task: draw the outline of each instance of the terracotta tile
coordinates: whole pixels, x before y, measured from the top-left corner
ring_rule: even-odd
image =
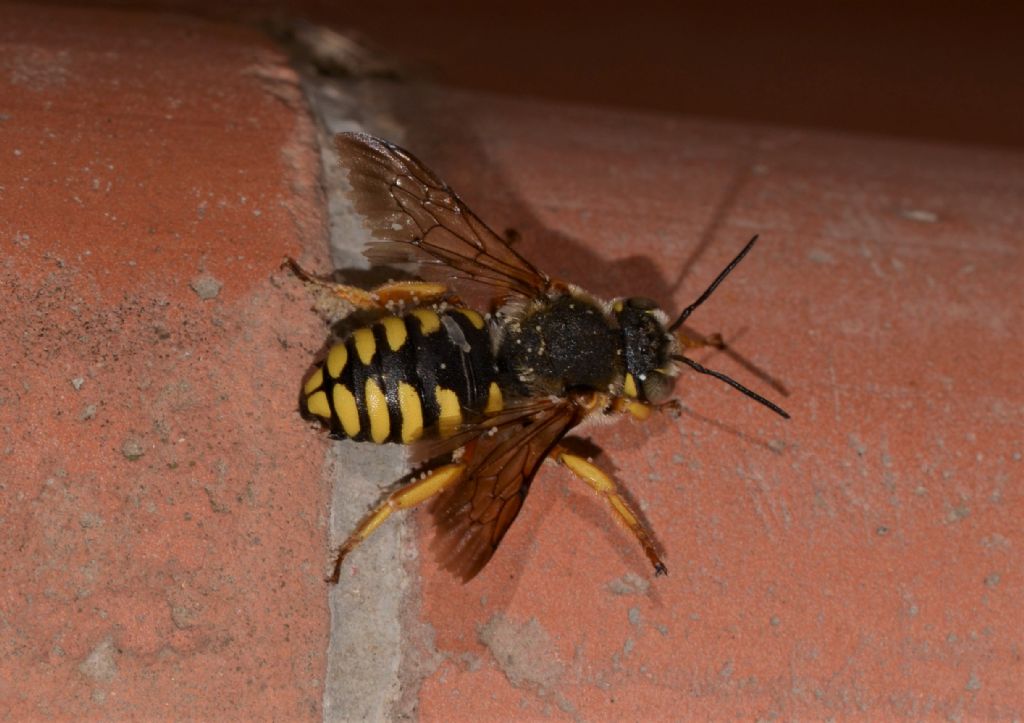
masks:
[[[1018,681],[1022,624],[1019,538],[1023,384],[1019,373],[1021,306],[1020,205],[1024,184],[1020,155],[763,127],[735,126],[440,92],[395,102],[417,111],[409,142],[494,226],[517,225],[524,233],[522,250],[558,273],[605,294],[642,292],[676,311],[695,297],[752,233],[763,241],[692,321],[699,330],[723,332],[744,355],[783,380],[793,393],[781,401],[794,418],[787,423],[713,380],[684,375],[676,388],[687,409],[680,420],[621,421],[586,432],[643,510],[665,548],[670,576],[656,580],[638,548],[584,487],[556,466],[543,469],[517,522],[485,572],[465,587],[438,569],[429,551],[422,556],[422,614],[445,661],[423,685],[420,701],[423,718],[497,719],[512,716],[662,719],[691,715],[761,717],[842,715],[1012,717],[1021,715]],[[719,353],[698,356],[769,395],[779,397]],[[487,633],[495,623],[519,632],[497,647]],[[430,545],[429,516],[419,513],[423,549]],[[517,670],[549,671],[530,679]]]
[[[651,523],[666,554],[670,577],[654,580],[641,553],[584,487],[555,466],[545,468],[497,556],[479,578],[464,587],[438,570],[429,551],[428,516],[417,512],[421,554],[409,591],[370,590],[381,577],[369,547],[351,558],[336,599],[356,591],[380,613],[373,623],[406,636],[393,697],[428,720],[556,717],[661,719],[705,715],[1019,717],[1021,463],[1020,298],[1021,157],[989,151],[709,122],[390,86],[350,89],[362,117],[376,117],[449,180],[494,226],[520,229],[523,251],[600,294],[641,293],[677,310],[692,299],[755,231],[764,240],[693,321],[701,331],[719,331],[790,388],[788,424],[711,379],[681,379],[684,416],[586,430]],[[296,386],[324,334],[293,281],[270,284],[281,255],[315,250],[323,235],[311,125],[282,57],[250,30],[167,16],[20,6],[2,11],[5,71],[0,78],[0,222],[7,307],[0,329],[8,343],[0,418],[4,591],[0,604],[0,700],[13,717],[315,717],[321,714],[327,640],[322,462],[329,447],[345,500],[349,461],[389,469],[384,451],[329,444],[295,415]],[[378,629],[347,630],[343,619],[331,645],[354,667],[367,667],[378,652],[350,646]],[[764,392],[764,386],[723,355],[700,357]],[[394,556],[394,566],[415,555],[392,525]],[[388,617],[406,594],[406,620]]]
[[[0,709],[15,720],[48,717],[313,717],[320,708],[327,620],[322,574],[327,493],[319,479],[324,444],[297,419],[295,379],[309,363],[305,340],[320,333],[301,296],[270,284],[282,256],[322,233],[313,135],[296,82],[282,55],[255,32],[171,16],[20,5],[0,10],[0,231],[5,309],[0,319],[5,365],[0,394],[0,553],[4,560],[0,647]]]

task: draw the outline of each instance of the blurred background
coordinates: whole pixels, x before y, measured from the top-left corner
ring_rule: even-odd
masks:
[[[459,1],[432,4],[393,0],[350,5],[335,11],[330,3],[308,3],[308,13],[334,25],[351,27],[385,50],[453,84],[556,99],[749,120],[985,144],[1024,145],[1024,3],[862,2],[814,2],[806,0],[763,2],[548,3],[537,0],[498,4]]]
[[[256,21],[290,15],[352,33],[399,64],[404,74],[458,86],[552,99],[704,116],[989,145],[1024,147],[1024,2],[818,2],[798,0],[771,2],[653,2],[625,3],[524,1],[498,4],[459,0],[437,3],[397,0],[344,3],[319,0],[206,3],[195,0],[116,3],[112,5],[175,8],[207,15],[245,15]]]

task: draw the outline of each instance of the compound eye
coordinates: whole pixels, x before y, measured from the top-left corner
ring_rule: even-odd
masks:
[[[675,378],[658,371],[652,371],[646,375],[646,377],[641,383],[644,397],[649,403],[658,404],[667,401],[670,397],[673,391]]]
[[[632,297],[626,300],[626,304],[629,308],[644,311],[648,311],[658,308],[656,302],[646,297]]]

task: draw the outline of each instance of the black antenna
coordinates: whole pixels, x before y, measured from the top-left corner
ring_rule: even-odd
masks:
[[[784,418],[789,419],[790,415],[777,405],[724,374],[707,368],[692,359],[679,355],[673,355],[672,359],[685,363],[693,369],[698,372],[712,376],[728,384],[742,393],[767,407]]]
[[[721,372],[709,369],[691,359],[681,355],[673,355],[672,358],[685,364],[700,373],[712,376],[728,384],[745,395],[760,403],[787,420],[791,416],[780,407]],[[668,328],[668,332],[673,332],[684,323],[691,314],[705,301],[709,298],[719,285],[731,272],[751,249],[758,239],[759,235],[754,235],[741,251],[737,255],[722,271],[697,300],[684,309],[676,321]]]
[[[750,250],[758,239],[759,235],[755,235],[739,253],[724,269],[697,300],[684,309],[677,320],[668,328],[668,332],[673,332],[684,323],[689,316],[705,301],[709,298],[719,285],[739,263]]]

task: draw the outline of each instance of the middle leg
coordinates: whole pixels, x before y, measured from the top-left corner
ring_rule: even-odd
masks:
[[[585,482],[608,502],[616,518],[630,530],[640,543],[647,557],[654,567],[656,575],[667,574],[667,568],[662,561],[653,542],[653,535],[625,499],[621,496],[613,479],[600,469],[582,457],[571,453],[558,444],[549,455],[558,462],[564,465],[576,476]]]

